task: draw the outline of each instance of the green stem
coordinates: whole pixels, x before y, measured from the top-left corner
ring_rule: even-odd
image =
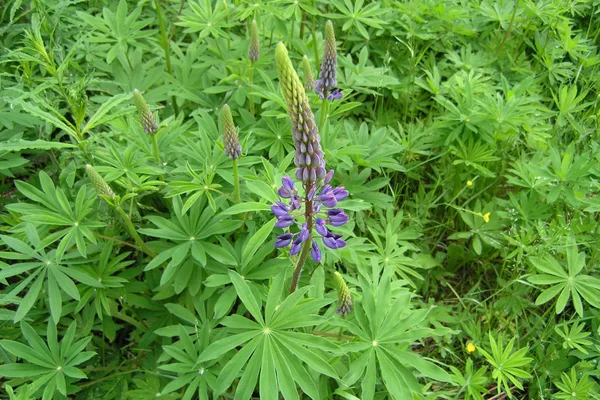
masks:
[[[500,45],[498,48],[497,53],[501,51],[505,44],[511,32],[513,27],[514,21],[519,3],[520,0],[516,0],[512,13],[508,28],[507,29]]]
[[[156,163],[160,165],[160,153],[158,143],[157,135],[155,134],[151,134],[152,148],[152,154]]]
[[[290,294],[295,292],[299,282],[302,270],[307,258],[309,252],[312,245],[312,234],[305,243],[304,243],[300,255],[299,259],[293,274],[292,281],[290,289]]]
[[[302,13],[300,26],[299,37],[302,40],[304,36],[304,32],[306,23],[306,13],[304,10]]]
[[[119,204],[114,207],[121,217],[129,233],[133,238],[139,248],[150,257],[154,257],[157,255],[153,251],[149,250],[135,229],[131,220],[129,217],[121,207]]]
[[[160,156],[157,138],[157,135],[155,134],[150,135],[152,136],[153,154],[156,163],[160,165]]]
[[[324,125],[327,117],[329,100],[328,102],[327,97],[328,94],[327,91],[324,91],[324,98],[322,103],[320,120],[319,129],[320,132],[323,132],[324,128]]]
[[[290,289],[290,294],[294,292],[298,285],[303,267],[305,263],[311,248],[313,239],[312,233],[314,226],[313,200],[308,199],[308,194],[312,191],[313,184],[310,182],[304,186],[306,195],[305,200],[305,215],[307,228],[310,233],[309,237],[302,245],[302,249],[292,277],[292,281]]]
[[[162,10],[159,3],[159,0],[155,0],[156,11],[161,35],[161,42],[162,46],[165,56],[166,68],[169,75],[172,75],[172,68],[170,56],[169,45],[169,41],[166,30],[163,18]],[[171,98],[173,110],[176,116],[179,112],[176,100],[174,94]]]
[[[253,83],[254,67],[254,62],[251,61],[250,69],[249,74],[249,92],[251,89],[251,87]],[[255,109],[253,100],[253,96],[249,93],[248,98],[250,106],[250,111],[253,117],[255,116]]]
[[[237,159],[233,159],[233,167],[234,187],[234,196],[235,202],[239,204],[241,200],[240,198],[239,181],[239,174],[238,170]]]

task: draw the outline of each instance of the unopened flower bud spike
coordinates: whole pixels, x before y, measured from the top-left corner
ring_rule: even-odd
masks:
[[[122,208],[118,197],[102,177],[91,164],[86,164],[85,169],[88,176],[95,190],[100,197],[108,197],[111,201],[109,204],[115,209],[120,216],[127,230],[136,243],[139,249],[151,257],[156,257],[155,253],[148,249],[133,225],[132,221]]]
[[[145,133],[152,135],[153,155],[155,160],[157,164],[160,164],[160,156],[157,138],[158,125],[151,111],[142,95],[140,91],[134,88],[133,95],[133,99],[138,111],[140,122]]]
[[[237,161],[242,152],[242,148],[239,139],[236,127],[235,126],[229,106],[226,104],[222,107],[221,116],[222,134],[225,153],[232,161],[233,165],[234,185],[234,198],[237,203],[240,202],[239,179],[239,175]]]
[[[342,276],[338,271],[334,271],[333,275],[334,283],[336,287],[338,296],[338,307],[336,311],[339,315],[343,317],[348,315],[352,310],[352,298],[349,289]]]
[[[314,77],[310,63],[308,57],[305,55],[303,58],[302,63],[304,83],[305,90],[308,91],[314,91],[314,83],[315,85]]]

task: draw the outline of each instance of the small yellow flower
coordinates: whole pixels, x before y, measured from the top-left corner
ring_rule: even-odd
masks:
[[[472,353],[476,351],[476,346],[472,343],[468,343],[466,347],[466,351],[469,353]]]
[[[485,214],[484,213],[483,217],[482,217],[486,224],[487,223],[490,221],[490,217],[491,213],[489,212]]]
[[[472,186],[473,184],[474,183],[470,180],[469,179],[466,183],[467,186]]]

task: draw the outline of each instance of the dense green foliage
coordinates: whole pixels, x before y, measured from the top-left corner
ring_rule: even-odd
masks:
[[[600,390],[600,242],[597,213],[600,209],[599,67],[600,3],[590,0],[412,0],[408,1],[320,0],[150,0],[130,1],[7,0],[0,12],[0,398],[20,399],[253,399],[422,399],[598,399]],[[351,220],[338,230],[346,240],[345,248],[323,251],[322,262],[306,261],[297,291],[288,290],[298,258],[273,246],[281,232],[270,210],[284,175],[295,175],[291,125],[273,57],[278,43],[283,42],[303,82],[318,77],[327,19],[333,21],[337,48],[337,81],[344,97],[331,103],[308,91],[328,169],[336,170],[332,185],[345,186],[351,196],[339,203]],[[344,317],[335,312],[342,302],[347,308],[354,308]]]

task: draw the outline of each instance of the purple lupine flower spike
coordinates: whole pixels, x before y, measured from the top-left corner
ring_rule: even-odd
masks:
[[[290,245],[290,256],[300,254],[293,277],[291,291],[295,290],[304,263],[309,253],[315,262],[321,262],[323,256],[318,240],[322,241],[325,247],[336,249],[344,247],[347,243],[341,239],[341,235],[330,232],[328,226],[337,227],[347,223],[349,218],[342,209],[333,208],[350,195],[344,187],[333,188],[330,184],[334,174],[333,170],[326,172],[324,159],[316,124],[305,93],[296,73],[293,68],[284,45],[280,43],[277,47],[275,56],[280,83],[287,105],[292,125],[293,137],[295,146],[294,163],[297,168],[296,177],[302,184],[303,193],[301,195],[289,175],[282,178],[282,186],[276,191],[283,201],[278,201],[270,207],[277,219],[275,227],[282,228],[297,227],[296,233],[289,232],[278,236],[275,246],[281,248]],[[333,28],[329,22],[328,28],[333,36]],[[327,81],[335,83],[335,75],[332,80]],[[335,46],[335,37],[332,42]]]
[[[337,54],[335,34],[332,22],[328,20],[325,27],[324,40],[324,53],[319,74],[319,78],[315,82],[315,91],[321,99],[328,98],[329,92],[337,87]],[[339,96],[341,99],[341,93],[338,89],[334,96]]]
[[[320,144],[320,139],[317,126],[304,89],[291,63],[284,45],[280,43],[277,47],[275,55],[280,82],[292,124],[293,139],[296,149],[294,162],[297,167],[296,178],[306,185],[323,178],[326,173],[324,168],[323,153]]]

